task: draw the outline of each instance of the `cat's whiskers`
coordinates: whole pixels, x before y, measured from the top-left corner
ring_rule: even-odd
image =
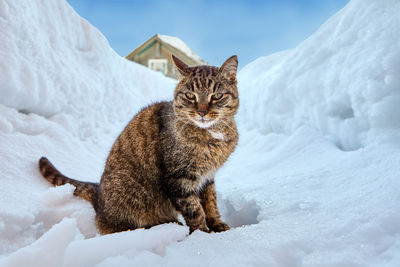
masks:
[[[177,126],[178,127],[180,127],[178,131],[177,132],[177,136],[179,136],[183,130],[187,125],[190,121],[190,119],[186,117],[182,116],[175,116],[174,121],[173,119],[173,124]],[[183,126],[180,126],[176,124],[179,123],[183,123]]]
[[[178,115],[175,113],[169,113],[159,116],[160,118],[169,117],[177,117],[175,118],[184,117],[182,116]]]

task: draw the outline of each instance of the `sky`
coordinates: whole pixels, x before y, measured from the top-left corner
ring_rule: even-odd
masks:
[[[349,0],[246,0],[233,0],[229,1],[215,0],[147,0],[67,0],[72,7],[84,18],[99,29],[107,38],[112,48],[121,56],[125,56],[156,33],[175,36],[184,41],[190,48],[211,65],[220,65],[229,57],[234,54],[238,55],[240,68],[261,56],[265,56],[279,51],[294,48],[313,33],[328,19],[347,4]]]

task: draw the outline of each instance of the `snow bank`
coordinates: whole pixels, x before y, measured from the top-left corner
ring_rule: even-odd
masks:
[[[126,116],[132,115],[135,108],[155,97],[162,99],[168,98],[173,81],[169,82],[161,75],[150,71],[146,68],[130,62],[118,56],[109,46],[105,37],[85,20],[79,17],[70,6],[63,1],[3,1],[0,5],[0,76],[0,104],[9,107],[16,109],[24,113],[33,113],[47,117],[57,116],[60,121],[64,119],[59,117],[70,116],[78,119],[68,130],[83,137],[94,134],[92,129],[115,122],[126,122]]]
[[[83,238],[77,229],[75,220],[71,219],[65,219],[60,223],[55,225],[44,235],[32,244],[17,251],[11,254],[5,259],[0,259],[0,266],[30,266],[34,267],[45,266],[61,266],[63,256],[68,245],[74,240]]]
[[[239,76],[242,105],[242,120],[263,133],[272,132],[290,134],[303,125],[309,125],[333,140],[341,149],[348,150],[357,149],[371,143],[383,143],[400,144],[400,118],[399,114],[400,94],[400,25],[400,2],[396,0],[353,0],[345,8],[330,19],[313,35],[294,49],[269,56],[260,58],[242,69]]]

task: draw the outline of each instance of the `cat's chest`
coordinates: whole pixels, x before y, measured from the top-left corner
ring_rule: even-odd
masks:
[[[209,140],[220,141],[224,141],[226,137],[226,134],[223,132],[215,131],[211,130],[207,130],[208,135],[212,138],[208,138]]]
[[[237,141],[238,140],[234,137],[228,135],[223,132],[218,132],[209,130],[209,138],[206,139],[203,144],[203,149],[207,157],[208,156],[219,157],[224,158],[228,157],[233,150],[236,145]]]
[[[235,141],[227,138],[223,133],[213,133],[215,136],[212,138],[208,138],[204,140],[199,141],[190,147],[192,155],[198,166],[202,166],[206,169],[213,168],[219,168],[227,159],[233,150],[235,145]]]
[[[207,129],[200,132],[196,132],[195,134],[188,132],[177,139],[177,142],[171,147],[174,152],[172,157],[168,157],[172,160],[172,166],[186,169],[200,176],[205,176],[201,179],[207,180],[207,173],[211,170],[217,170],[222,166],[234,149],[237,142],[237,134],[235,135],[221,131]]]

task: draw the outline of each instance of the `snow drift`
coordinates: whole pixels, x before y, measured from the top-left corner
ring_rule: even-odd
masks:
[[[63,115],[70,115],[79,119],[73,123],[77,126],[69,131],[84,136],[93,134],[91,130],[104,124],[108,125],[114,122],[126,121],[126,111],[132,112],[132,107],[137,107],[146,102],[150,98],[158,95],[160,99],[169,97],[172,81],[168,82],[162,75],[150,71],[142,66],[130,62],[118,56],[110,47],[105,37],[85,20],[79,17],[70,6],[63,1],[3,1],[0,5],[0,21],[2,29],[0,36],[1,41],[0,46],[0,104],[17,110],[24,113],[32,113],[47,117]]]
[[[400,2],[395,0],[373,1],[350,1],[346,8],[331,18],[313,35],[293,50],[287,51],[261,58],[243,68],[239,78],[242,91],[241,97],[244,103],[254,103],[254,105],[243,105],[243,120],[256,127],[262,132],[274,132],[290,134],[303,125],[309,125],[333,140],[341,149],[348,150],[357,149],[371,143],[383,143],[400,144],[400,118],[399,114],[400,94],[400,37],[399,33],[400,17],[397,15],[400,7]]]
[[[46,154],[66,175],[83,180],[98,181],[110,146],[124,125],[139,108],[161,98],[171,98],[174,84],[171,80],[119,57],[111,50],[102,34],[77,15],[64,0],[44,1],[19,1],[5,0],[0,2],[0,201],[0,266],[233,266],[350,266],[400,266],[400,196],[398,192],[400,186],[399,115],[399,62],[400,3],[396,0],[353,0],[319,29],[317,33],[292,50],[261,58],[243,68],[239,75],[241,106],[238,116],[240,139],[239,146],[225,166],[217,173],[216,182],[221,213],[232,229],[226,232],[215,234],[196,232],[187,237],[187,227],[171,224],[99,237],[94,226],[92,207],[83,200],[73,197],[73,186],[50,187],[41,177],[37,169],[37,158]]]

